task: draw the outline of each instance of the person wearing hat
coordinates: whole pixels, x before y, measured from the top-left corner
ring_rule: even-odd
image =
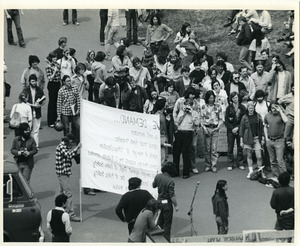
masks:
[[[128,224],[128,228],[129,234],[130,234],[134,226],[135,222],[136,219],[141,210],[146,207],[148,201],[154,198],[153,197],[147,190],[140,189],[142,180],[137,177],[133,177],[128,180],[128,189],[129,191],[124,194],[121,198],[118,204],[115,209],[116,214],[120,219],[121,221],[129,223]]]
[[[45,85],[45,79],[43,71],[38,67],[38,65],[40,62],[39,58],[35,55],[29,55],[29,67],[26,68],[23,72],[21,78],[21,84],[23,89],[27,86],[29,86],[29,78],[31,74],[35,74],[37,78],[37,86],[43,90]]]
[[[66,204],[66,211],[70,216],[71,221],[79,222],[80,218],[75,215],[73,205],[72,198],[72,194],[70,180],[71,173],[72,159],[77,153],[81,146],[81,142],[72,150],[70,150],[76,137],[71,133],[67,133],[62,139],[60,143],[56,148],[56,162],[55,167],[59,182],[59,194],[65,194],[68,198]]]
[[[34,139],[30,136],[30,132],[31,132],[29,124],[25,122],[22,122],[19,127],[20,135],[14,138],[12,146],[11,151],[19,167],[21,172],[27,181],[30,182],[30,179],[31,175],[34,165],[34,159],[33,157],[37,152],[36,144]]]

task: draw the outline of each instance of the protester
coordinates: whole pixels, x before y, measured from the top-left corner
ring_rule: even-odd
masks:
[[[100,45],[103,46],[105,45],[105,42],[104,41],[106,40],[104,31],[107,23],[108,17],[108,9],[101,9],[99,10],[100,22],[100,35],[99,33],[100,41]]]
[[[126,22],[127,34],[127,38],[129,42],[130,43],[137,44],[138,42],[138,33],[137,14],[137,10],[133,9],[127,9],[125,12]]]
[[[68,75],[71,78],[73,76],[76,65],[74,58],[71,56],[70,52],[70,48],[67,49],[63,51],[63,56],[62,58],[57,60],[57,62],[59,65],[60,66],[61,78],[62,79],[64,75]]]
[[[128,180],[128,192],[125,193],[121,198],[118,204],[115,209],[116,214],[119,218],[121,221],[126,222],[128,223],[128,227],[129,235],[130,235],[135,224],[135,222],[141,210],[145,208],[147,204],[153,197],[147,190],[140,189],[142,181],[141,179],[136,177],[133,177]]]
[[[108,106],[112,107],[117,108],[119,107],[120,93],[120,87],[115,78],[111,76],[107,77],[109,78],[106,78],[105,83],[102,83],[99,89],[99,103]]]
[[[156,102],[158,99],[158,94],[156,90],[154,88],[151,92],[149,99],[146,100],[144,104],[144,107],[143,112],[147,114],[153,114],[154,112],[154,107],[156,103]]]
[[[40,62],[39,58],[35,55],[30,55],[29,58],[29,67],[24,70],[21,77],[21,84],[24,89],[27,86],[29,86],[29,77],[31,74],[35,74],[38,80],[37,82],[37,86],[43,90],[45,85],[45,80],[43,71],[38,67],[38,65]]]
[[[227,170],[231,171],[231,170],[237,166],[239,167],[239,169],[243,170],[245,169],[242,163],[243,161],[243,151],[240,145],[239,128],[241,120],[243,116],[246,112],[246,108],[241,104],[239,98],[239,94],[236,92],[232,92],[230,95],[230,103],[226,109],[225,116],[225,123],[227,130],[227,142],[228,146],[227,159],[227,166],[228,164]],[[233,154],[234,144],[236,141],[237,151],[237,157],[235,161]]]
[[[71,78],[71,83],[73,86],[77,86],[80,98],[87,100],[88,98],[89,88],[89,84],[85,76],[84,76],[86,69],[86,68],[85,64],[81,63],[78,63],[76,66],[74,71],[75,73]]]
[[[111,62],[113,67],[114,74],[118,74],[119,75],[124,73],[127,74],[129,73],[129,69],[132,67],[132,63],[129,57],[125,55],[126,46],[122,45],[117,48],[116,55],[113,57]]]
[[[275,224],[275,228],[277,231],[286,230],[294,230],[294,216],[295,218],[294,209],[294,188],[289,186],[290,180],[290,176],[288,172],[283,172],[278,176],[278,180],[281,186],[278,189],[274,190],[271,198],[270,203],[271,207],[276,210],[275,211],[277,215],[277,219]],[[291,239],[288,239],[288,242],[291,242]]]
[[[182,66],[181,72],[182,76],[175,82],[175,92],[176,90],[181,98],[184,94],[185,90],[189,87],[191,83],[191,79],[189,77],[190,68],[186,66],[184,66],[183,68]]]
[[[228,96],[229,95],[235,91],[236,91],[239,95],[242,89],[246,90],[246,89],[245,85],[241,82],[239,81],[240,77],[239,73],[236,70],[235,73],[234,71],[230,77],[229,83],[225,85],[225,90]]]
[[[68,196],[61,194],[55,197],[55,208],[49,211],[47,215],[47,227],[50,231],[52,235],[52,242],[70,242],[70,236],[72,233],[72,226],[71,228],[69,213],[65,212],[65,208],[67,203]]]
[[[218,234],[227,234],[228,232],[228,225],[229,209],[226,192],[228,190],[228,186],[227,181],[223,180],[219,180],[216,186],[215,193],[212,198],[213,209],[213,213],[214,213],[216,217],[216,221],[218,230]]]
[[[129,75],[132,76],[135,82],[142,87],[145,87],[145,80],[151,81],[151,76],[147,68],[146,68],[141,65],[141,61],[138,57],[134,57],[132,61],[132,64],[133,66],[129,68]]]
[[[68,197],[65,210],[69,214],[71,221],[80,222],[80,218],[76,216],[74,212],[72,194],[71,190],[70,177],[72,173],[71,170],[72,163],[72,159],[76,154],[81,146],[80,142],[73,150],[68,150],[72,148],[75,137],[72,133],[67,133],[62,139],[60,143],[56,148],[56,162],[55,167],[59,182],[59,193],[64,194]]]
[[[279,103],[270,103],[271,112],[266,115],[264,119],[265,127],[266,144],[270,159],[272,174],[274,177],[278,177],[280,173],[286,172],[286,165],[283,157],[284,153],[285,144],[284,135],[285,124],[288,120],[288,119],[278,104]]]
[[[25,87],[24,91],[28,96],[27,105],[28,103],[31,107],[32,113],[32,124],[31,137],[33,137],[36,143],[37,150],[38,148],[39,150],[39,130],[41,125],[41,121],[42,113],[41,107],[45,104],[46,98],[43,91],[40,87],[37,86],[37,82],[38,80],[36,75],[32,73],[29,77],[29,86]]]
[[[104,52],[100,51],[98,51],[96,55],[95,60],[92,64],[91,67],[92,73],[94,77],[94,87],[93,91],[94,97],[94,102],[98,102],[99,98],[99,91],[101,84],[103,84],[105,80],[107,77],[107,73],[106,66],[103,62],[106,56]]]
[[[250,77],[254,81],[255,87],[255,91],[261,90],[266,94],[268,94],[268,82],[269,82],[271,78],[269,72],[265,71],[265,65],[264,61],[257,61],[254,66],[255,66],[256,72],[252,73]]]
[[[94,83],[94,76],[92,72],[92,64],[94,63],[96,54],[94,50],[88,50],[85,64],[86,68],[84,75],[86,78],[89,84],[88,95],[88,99],[89,101],[93,101],[93,97]]]
[[[227,71],[227,66],[225,62],[223,60],[219,60],[216,62],[217,72],[218,70],[217,79],[221,79],[226,87],[227,83],[228,85],[230,81],[231,74],[235,72],[233,72],[231,73],[228,69]]]
[[[12,119],[15,112],[19,114],[20,116],[20,123],[28,123],[30,128],[32,127],[32,111],[31,107],[27,104],[28,98],[28,94],[24,92],[21,92],[19,95],[19,103],[15,104],[12,108],[10,115],[10,119]],[[20,129],[21,128],[17,127],[15,129],[15,136],[19,136],[20,134]]]
[[[249,97],[252,101],[253,100],[255,93],[255,85],[253,79],[249,76],[248,72],[248,68],[245,66],[241,66],[239,70],[240,74],[240,82],[242,82],[245,86],[246,89],[249,93]]]
[[[146,232],[147,230],[155,228],[156,224],[155,222],[158,215],[158,212],[160,208],[161,204],[157,201],[154,199],[150,199],[152,200],[149,200],[146,206],[139,214],[136,219],[132,232],[130,233],[128,241],[129,243],[146,242]]]
[[[80,98],[79,94],[78,89],[77,87],[71,84],[71,79],[68,75],[64,75],[62,79],[63,85],[59,91],[58,93],[57,104],[57,121],[62,121],[62,122],[64,126],[64,136],[68,133],[70,132],[70,122],[72,125],[72,132],[75,136],[76,137],[76,141],[79,142],[79,126],[80,102]]]
[[[12,146],[11,151],[21,172],[27,181],[30,182],[31,175],[34,165],[34,159],[33,157],[37,152],[36,144],[34,140],[30,135],[30,128],[28,123],[24,122],[22,124],[21,122],[19,129],[20,131],[20,135],[14,138]]]
[[[158,14],[154,14],[150,19],[150,23],[147,28],[146,38],[145,42],[146,46],[149,46],[151,50],[153,55],[157,54],[160,46],[161,45],[163,41],[165,41],[170,37],[173,32],[173,30],[169,27],[161,22],[160,16]]]
[[[225,62],[226,66],[226,70],[231,71],[229,72],[233,72],[235,71],[233,65],[227,61],[227,55],[222,51],[221,51],[217,53],[216,56],[217,61],[221,60]]]
[[[253,163],[252,154],[254,150],[257,161],[257,165],[259,168],[262,167],[262,156],[261,151],[265,141],[265,136],[263,126],[263,122],[261,117],[255,110],[255,106],[253,101],[249,101],[246,113],[242,118],[240,124],[239,130],[240,142],[240,146],[245,149],[246,149],[247,153],[247,160],[249,172],[246,178],[250,179],[250,177],[253,172]],[[264,173],[262,171],[262,176],[265,177]]]
[[[179,209],[177,203],[175,192],[175,183],[172,177],[176,175],[177,171],[173,163],[167,162],[161,169],[161,173],[157,174],[154,179],[153,184],[153,188],[158,188],[158,200],[161,204],[161,212],[157,223],[164,231],[164,236],[170,243],[171,233],[171,229],[173,217],[173,205],[174,205],[176,213]]]
[[[66,37],[61,37],[60,39],[59,37],[58,43],[59,47],[53,51],[56,55],[57,59],[58,60],[62,58],[64,54],[64,52],[67,46],[67,41],[68,41]]]
[[[48,126],[50,127],[54,127],[54,124],[57,118],[57,102],[58,92],[61,86],[61,75],[60,68],[57,62],[57,53],[53,52],[51,52],[46,59],[47,66],[46,67],[46,75],[48,80],[48,84],[47,86],[49,98],[47,114],[47,118]]]
[[[184,97],[177,100],[174,107],[173,113],[174,123],[177,129],[175,132],[175,139],[173,151],[173,160],[179,176],[180,171],[179,166],[180,160],[180,156],[182,153],[183,163],[183,179],[186,179],[190,177],[191,161],[190,151],[192,147],[193,134],[196,128],[200,123],[200,117],[198,109],[197,101],[194,99],[196,91],[193,87],[189,87],[186,91]]]

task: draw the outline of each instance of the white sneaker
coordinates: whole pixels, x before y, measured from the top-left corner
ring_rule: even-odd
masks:
[[[193,168],[192,171],[194,174],[198,174],[199,172],[197,168]]]
[[[232,169],[232,167],[230,166],[226,168],[228,169],[226,170],[231,171]]]
[[[242,164],[240,167],[239,165],[239,169],[244,170],[245,170],[245,168]]]
[[[249,172],[247,176],[248,179],[250,179],[250,177],[253,172]]]
[[[266,187],[272,188],[274,187],[270,184],[265,184]]]

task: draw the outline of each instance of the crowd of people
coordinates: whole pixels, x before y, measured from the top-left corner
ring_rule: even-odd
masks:
[[[246,162],[248,169],[247,179],[251,177],[256,162],[258,167],[266,167],[261,176],[278,180],[279,175],[288,171],[293,179],[294,119],[294,85],[292,72],[288,71],[280,56],[270,53],[271,48],[267,35],[274,30],[268,11],[245,10],[233,12],[226,26],[232,25],[230,33],[236,35],[234,43],[241,48],[239,56],[240,67],[234,67],[229,61],[225,51],[220,51],[213,57],[208,54],[209,45],[200,44],[198,34],[190,23],[184,23],[172,42],[171,37],[173,30],[162,22],[160,12],[151,15],[144,43],[139,40],[137,20],[140,18],[138,10],[126,10],[127,37],[117,40],[120,23],[119,10],[100,10],[101,27],[100,32],[100,44],[105,46],[104,51],[88,50],[86,60],[78,62],[75,56],[76,50],[69,47],[67,37],[59,38],[57,48],[46,57],[46,68],[39,68],[40,58],[36,55],[30,55],[28,60],[29,66],[20,74],[22,91],[19,96],[19,103],[14,104],[9,118],[14,118],[17,112],[20,117],[20,126],[15,128],[15,138],[11,152],[16,158],[21,170],[28,181],[33,167],[33,157],[39,150],[39,131],[41,127],[41,110],[46,100],[45,90],[48,90],[47,122],[49,127],[54,127],[60,121],[63,125],[64,138],[57,148],[56,169],[60,182],[61,192],[68,196],[57,204],[68,204],[68,212],[75,222],[79,220],[72,209],[72,196],[68,179],[71,173],[69,163],[80,147],[80,100],[84,99],[111,107],[148,114],[158,114],[160,119],[161,153],[162,173],[167,167],[172,154],[175,168],[172,177],[180,176],[180,155],[183,161],[182,178],[187,179],[192,173],[197,174],[196,159],[202,151],[204,156],[205,172],[218,172],[218,141],[221,127],[227,127],[228,158],[228,172],[237,167],[243,170]],[[161,212],[159,220],[165,230],[165,236],[170,242],[170,231],[172,220],[173,204],[177,210],[176,195],[160,192],[160,183],[172,182],[162,175],[155,178],[153,187],[158,187],[160,196],[158,200],[165,206],[165,211],[160,205]],[[155,201],[144,203],[143,215],[134,214],[134,219],[141,224],[145,218],[153,217],[159,207]],[[125,218],[117,207],[117,213],[121,220],[127,221],[130,235],[129,241],[145,239],[135,235],[137,230],[130,216]],[[280,38],[289,41],[289,45],[293,46],[293,12],[289,12],[289,32]],[[216,195],[218,200],[226,199],[225,182],[217,184]],[[227,233],[226,221],[216,214],[219,234]],[[145,49],[142,57],[138,57],[130,48],[132,44],[143,45]],[[10,30],[14,11],[6,11]],[[70,142],[74,141],[78,146],[72,151],[67,150]],[[111,62],[112,68],[108,70],[103,60]],[[116,46],[116,55],[111,54],[111,45]],[[67,24],[67,10],[64,10],[64,24]],[[73,23],[78,26],[77,17],[73,16]],[[23,42],[19,34],[19,44],[23,47]],[[9,45],[14,43],[9,35]],[[294,54],[290,51],[286,57],[290,57]],[[238,156],[234,157],[234,145]],[[93,195],[92,191],[86,193]]]

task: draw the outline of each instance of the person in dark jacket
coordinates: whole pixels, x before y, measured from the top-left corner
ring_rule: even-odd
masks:
[[[239,130],[239,125],[242,118],[246,111],[246,109],[239,101],[239,94],[236,92],[232,92],[230,95],[230,103],[226,109],[225,116],[225,124],[227,128],[227,133],[228,153],[227,157],[228,161],[228,166],[227,168],[230,172],[234,167],[235,169],[236,165],[234,161],[233,151],[234,147],[234,143],[236,140],[237,148],[237,165],[238,165],[240,169],[244,170],[245,169],[243,165],[241,163],[243,160],[243,153],[242,149],[240,145]]]
[[[46,98],[43,91],[40,87],[37,86],[37,82],[38,80],[36,75],[32,73],[29,77],[29,86],[24,88],[24,92],[26,92],[28,96],[27,105],[28,103],[31,107],[33,116],[32,117],[32,126],[31,135],[34,139],[35,140],[37,149],[39,149],[39,131],[41,124],[41,120],[42,114],[41,107],[45,104]]]
[[[245,85],[241,82],[239,81],[240,77],[240,76],[239,72],[235,71],[231,74],[230,78],[229,83],[225,85],[225,90],[228,96],[229,95],[234,91],[238,92],[239,95],[242,90],[246,90],[246,89]],[[230,102],[229,100],[229,96],[228,98],[228,102]]]
[[[115,210],[116,214],[120,219],[121,221],[129,223],[128,224],[128,226],[129,236],[133,228],[137,217],[141,210],[146,207],[148,201],[154,198],[153,197],[147,190],[144,190],[140,189],[141,184],[142,180],[141,179],[136,177],[133,177],[129,179],[129,185],[128,187],[129,191],[122,196]]]
[[[247,17],[241,17],[240,20],[241,30],[237,37],[237,45],[238,45],[242,47],[239,55],[239,60],[241,64],[246,66],[248,69],[252,70],[252,68],[250,64],[249,47],[251,42],[253,38],[252,39],[251,29],[246,18]]]
[[[228,226],[229,208],[227,200],[226,192],[228,188],[228,186],[227,181],[223,180],[219,180],[217,183],[215,193],[212,198],[213,209],[213,213],[214,213],[216,217],[216,221],[218,230],[218,234],[227,234],[228,232]]]
[[[294,187],[290,187],[289,185],[290,179],[290,175],[288,172],[284,172],[279,175],[278,180],[281,187],[280,187],[273,191],[273,193],[270,202],[271,207],[274,209],[277,215],[277,220],[275,225],[275,229],[278,230],[294,230]],[[290,242],[291,240],[292,239],[287,240]]]
[[[254,150],[257,160],[257,166],[262,168],[262,156],[261,151],[265,141],[264,129],[263,124],[262,118],[255,110],[255,106],[253,101],[249,101],[247,107],[246,114],[242,118],[240,124],[239,130],[240,140],[240,147],[247,149],[247,160],[249,171],[247,178],[251,178],[250,177],[253,171],[253,166],[252,153]],[[262,171],[262,177],[266,177]]]
[[[13,141],[11,152],[14,156],[19,167],[23,175],[28,182],[29,184],[31,175],[34,165],[34,159],[33,157],[37,152],[36,144],[34,139],[30,136],[30,127],[28,123],[24,122],[22,123],[21,123],[19,128],[20,130],[20,136],[17,136]]]
[[[68,197],[63,194],[59,194],[55,199],[55,208],[49,211],[47,215],[47,228],[51,231],[52,235],[52,242],[70,242],[70,236],[72,232],[72,228],[70,223],[70,219],[69,215],[65,210],[66,205]]]

